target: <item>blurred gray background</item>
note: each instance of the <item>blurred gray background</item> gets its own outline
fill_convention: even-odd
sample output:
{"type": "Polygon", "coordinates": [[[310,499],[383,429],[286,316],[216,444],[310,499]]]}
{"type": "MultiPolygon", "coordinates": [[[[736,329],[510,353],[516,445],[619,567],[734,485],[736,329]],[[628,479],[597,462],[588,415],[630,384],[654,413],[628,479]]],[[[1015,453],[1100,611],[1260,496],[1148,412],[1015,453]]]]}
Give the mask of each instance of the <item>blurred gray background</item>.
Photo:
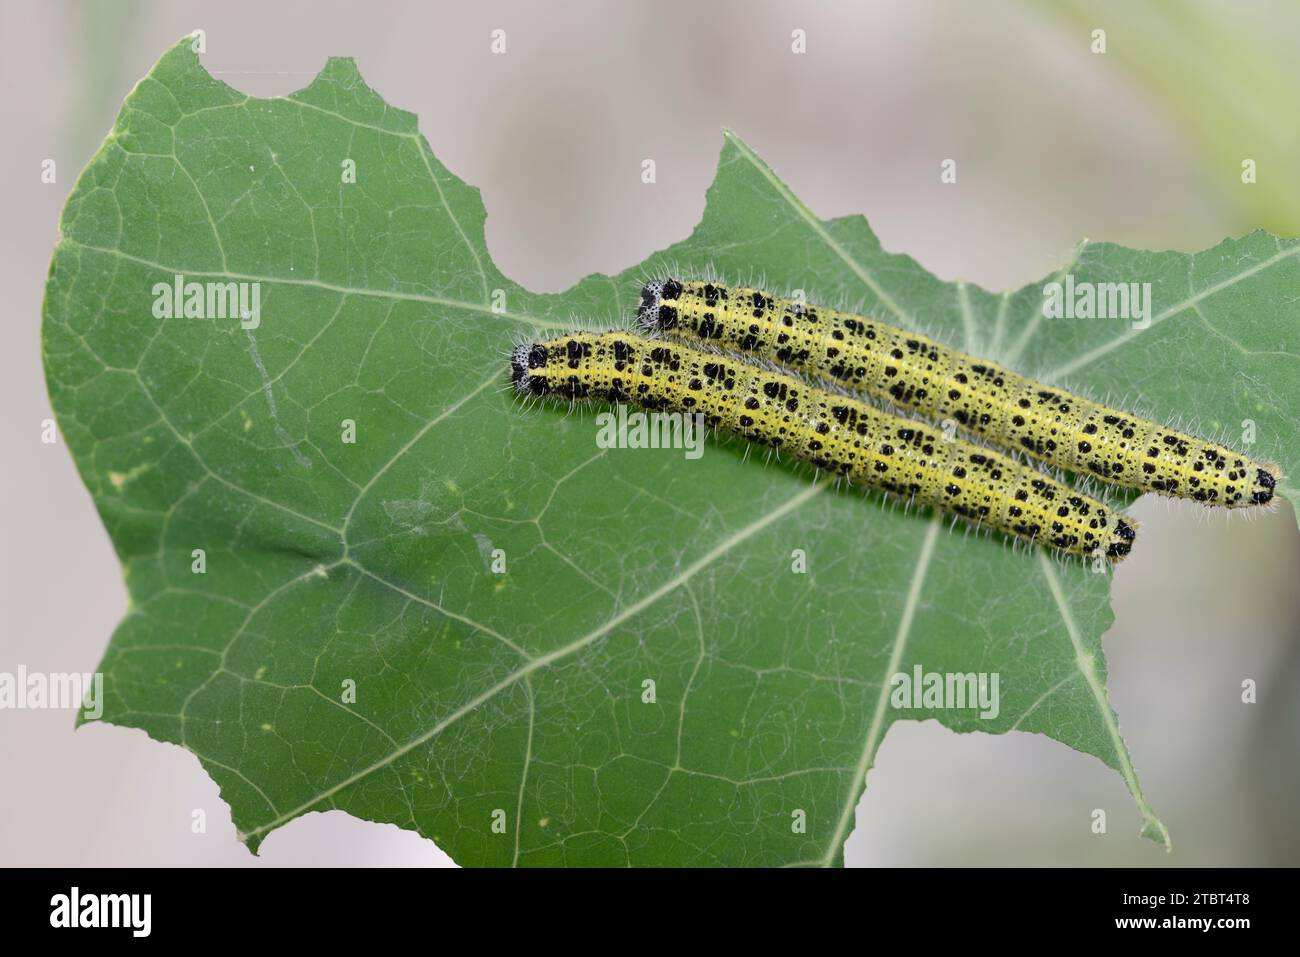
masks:
{"type": "MultiPolygon", "coordinates": [[[[1039,279],[1062,263],[1079,238],[1193,252],[1258,226],[1300,236],[1299,6],[1293,2],[764,2],[520,2],[516,3],[8,2],[0,7],[2,278],[12,295],[3,326],[3,550],[0,670],[85,671],[95,667],[126,602],[111,546],[64,447],[39,443],[40,422],[51,415],[39,362],[40,298],[60,208],[76,176],[107,133],[124,96],[169,45],[198,26],[207,31],[206,68],[240,90],[267,97],[305,86],[330,54],[354,55],[366,80],[393,105],[416,112],[436,155],[484,195],[490,252],[504,272],[534,290],[560,291],[591,271],[617,272],[687,235],[699,218],[726,126],[735,129],[820,218],[864,212],[888,250],[909,253],[937,275],[1000,290],[1039,279]],[[937,170],[944,157],[959,160],[959,185],[940,187],[937,170]],[[1238,175],[1242,156],[1259,160],[1259,184],[1245,188],[1238,175]],[[488,54],[492,29],[507,30],[508,55],[488,54]],[[641,184],[640,161],[656,158],[658,184],[641,184]],[[807,30],[807,55],[789,54],[794,28],[807,30]],[[1107,30],[1107,54],[1090,53],[1092,29],[1107,30]],[[43,159],[57,160],[57,183],[40,183],[43,159]]],[[[1117,571],[1114,588],[1115,625],[1106,638],[1111,696],[1148,800],[1173,833],[1173,855],[1137,837],[1139,818],[1119,776],[1091,758],[1034,734],[956,736],[932,722],[895,724],[881,748],[846,854],[849,865],[1013,864],[1300,865],[1300,537],[1291,505],[1252,520],[1147,497],[1136,505],[1144,546],[1117,571]],[[1259,704],[1240,703],[1242,679],[1258,680],[1259,704]],[[1090,833],[1092,809],[1108,811],[1108,834],[1090,833]]],[[[257,859],[236,842],[227,809],[194,757],[134,730],[95,725],[74,733],[70,711],[0,711],[0,865],[160,865],[451,864],[431,841],[334,812],[307,815],[270,836],[257,859]],[[190,833],[193,810],[207,811],[207,834],[190,833]]]]}

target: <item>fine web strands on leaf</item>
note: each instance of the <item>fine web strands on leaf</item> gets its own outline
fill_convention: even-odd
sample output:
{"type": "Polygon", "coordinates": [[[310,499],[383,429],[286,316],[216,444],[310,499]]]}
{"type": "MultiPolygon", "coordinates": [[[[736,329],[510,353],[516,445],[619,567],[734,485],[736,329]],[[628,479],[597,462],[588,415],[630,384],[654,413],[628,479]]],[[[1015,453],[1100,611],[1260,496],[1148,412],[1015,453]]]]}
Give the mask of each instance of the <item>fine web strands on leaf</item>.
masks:
{"type": "Polygon", "coordinates": [[[688,347],[678,342],[615,331],[602,333],[582,332],[519,345],[510,355],[510,379],[521,396],[574,402],[590,399],[636,404],[648,410],[702,415],[706,425],[789,455],[855,485],[884,490],[912,504],[936,507],[975,526],[994,528],[1016,539],[1079,556],[1103,556],[1114,563],[1130,553],[1135,536],[1136,523],[1035,468],[972,442],[946,436],[931,424],[885,412],[856,397],[809,384],[798,377],[724,353],[688,347]]]}
{"type": "Polygon", "coordinates": [[[1228,447],[1025,377],[990,361],[963,353],[925,336],[852,313],[816,306],[749,287],[732,287],[709,281],[659,278],[643,285],[638,319],[645,330],[686,341],[707,342],[737,353],[776,362],[797,372],[865,394],[935,420],[952,419],[966,432],[1003,448],[1018,451],[1056,467],[1095,478],[1098,482],[1234,508],[1270,504],[1280,473],[1276,465],[1258,462],[1228,447]]]}

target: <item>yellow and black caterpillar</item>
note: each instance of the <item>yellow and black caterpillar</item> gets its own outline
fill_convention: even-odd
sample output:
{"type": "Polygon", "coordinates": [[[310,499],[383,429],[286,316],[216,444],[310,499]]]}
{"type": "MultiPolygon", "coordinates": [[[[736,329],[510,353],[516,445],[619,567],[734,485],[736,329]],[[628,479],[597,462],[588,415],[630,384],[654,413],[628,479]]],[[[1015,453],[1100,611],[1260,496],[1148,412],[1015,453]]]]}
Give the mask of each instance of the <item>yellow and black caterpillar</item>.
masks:
{"type": "Polygon", "coordinates": [[[518,346],[510,356],[512,385],[523,395],[573,400],[600,399],[616,403],[633,403],[650,410],[702,414],[707,425],[780,450],[857,485],[881,489],[912,501],[944,510],[976,525],[996,528],[1012,536],[1074,554],[1118,561],[1129,553],[1136,533],[1133,521],[1117,515],[1102,502],[1082,494],[1030,466],[971,442],[946,437],[932,425],[881,411],[871,404],[732,356],[624,332],[576,333],[518,346]]]}
{"type": "Polygon", "coordinates": [[[638,318],[645,329],[681,339],[703,341],[727,350],[772,361],[809,376],[864,393],[938,421],[951,419],[966,431],[1003,448],[1018,450],[1041,461],[1115,485],[1187,498],[1211,505],[1238,507],[1270,503],[1280,471],[1275,465],[1257,462],[1232,450],[1030,379],[987,360],[963,353],[926,337],[858,315],[809,305],[751,288],[733,288],[713,282],[669,279],[644,284],[638,318]]]}

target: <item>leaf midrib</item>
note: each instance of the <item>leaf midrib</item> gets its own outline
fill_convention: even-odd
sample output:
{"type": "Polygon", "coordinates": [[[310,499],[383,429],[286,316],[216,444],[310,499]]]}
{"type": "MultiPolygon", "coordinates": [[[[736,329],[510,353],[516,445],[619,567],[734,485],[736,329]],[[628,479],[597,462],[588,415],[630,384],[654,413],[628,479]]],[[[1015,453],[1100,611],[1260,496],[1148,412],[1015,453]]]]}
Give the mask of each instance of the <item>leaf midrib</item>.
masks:
{"type": "Polygon", "coordinates": [[[555,330],[569,329],[571,324],[509,311],[497,311],[491,305],[409,292],[344,286],[317,280],[226,271],[196,270],[159,262],[111,248],[84,243],[65,236],[60,240],[55,250],[68,246],[117,257],[167,273],[206,278],[224,278],[241,281],[291,285],[316,288],[338,294],[403,300],[484,314],[525,324],[538,329],[555,330]]]}

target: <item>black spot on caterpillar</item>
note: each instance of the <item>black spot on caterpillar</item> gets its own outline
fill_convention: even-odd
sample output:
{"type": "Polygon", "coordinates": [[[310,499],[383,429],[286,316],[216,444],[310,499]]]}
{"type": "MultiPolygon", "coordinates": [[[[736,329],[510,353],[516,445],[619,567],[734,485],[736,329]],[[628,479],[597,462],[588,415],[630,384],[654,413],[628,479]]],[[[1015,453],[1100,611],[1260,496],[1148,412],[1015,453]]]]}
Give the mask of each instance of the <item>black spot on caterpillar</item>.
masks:
{"type": "Polygon", "coordinates": [[[879,489],[911,501],[935,507],[975,525],[995,528],[1013,537],[1072,554],[1120,560],[1130,552],[1136,527],[1132,520],[1117,515],[1103,502],[1083,495],[1034,468],[972,442],[944,438],[941,432],[927,423],[884,412],[866,402],[732,356],[622,332],[576,333],[518,346],[511,354],[511,381],[520,394],[566,400],[596,399],[641,405],[645,409],[703,413],[707,425],[784,452],[857,485],[879,489]]]}
{"type": "Polygon", "coordinates": [[[1235,508],[1270,503],[1281,472],[1276,465],[1259,462],[1228,448],[1035,381],[992,362],[953,349],[926,337],[861,316],[773,296],[757,289],[729,287],[711,282],[667,279],[644,284],[638,318],[644,328],[682,339],[704,340],[728,350],[764,359],[938,420],[953,419],[965,431],[1006,449],[1014,449],[1057,467],[1093,477],[1105,483],[1235,508]]]}

